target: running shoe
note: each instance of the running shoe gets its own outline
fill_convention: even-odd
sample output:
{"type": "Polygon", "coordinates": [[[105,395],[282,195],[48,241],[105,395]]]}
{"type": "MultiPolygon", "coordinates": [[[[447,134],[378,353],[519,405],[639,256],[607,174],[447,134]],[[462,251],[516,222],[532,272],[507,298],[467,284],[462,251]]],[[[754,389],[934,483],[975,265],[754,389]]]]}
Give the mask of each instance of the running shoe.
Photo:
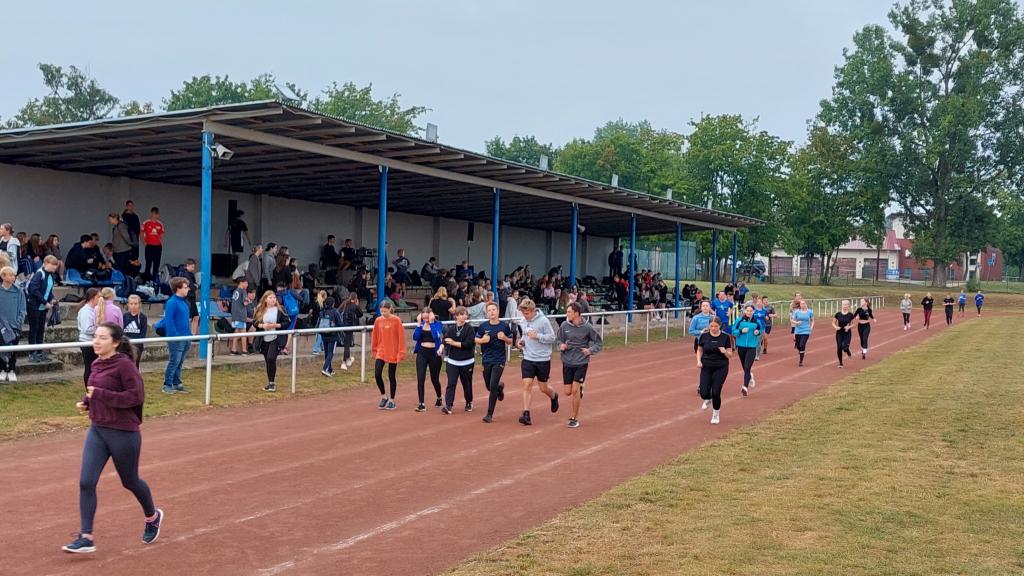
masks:
{"type": "Polygon", "coordinates": [[[382,410],[386,408],[388,401],[386,398],[383,398],[379,401],[378,408],[382,410]]]}
{"type": "Polygon", "coordinates": [[[162,388],[162,392],[166,394],[173,394],[175,393],[175,389],[171,386],[163,386],[162,388]]]}
{"type": "Polygon", "coordinates": [[[551,413],[557,413],[559,408],[559,402],[557,392],[551,398],[551,413]]]}
{"type": "Polygon", "coordinates": [[[349,363],[344,361],[343,361],[340,366],[342,370],[348,370],[349,368],[349,363]]]}
{"type": "Polygon", "coordinates": [[[385,409],[391,411],[395,410],[397,406],[394,400],[390,400],[385,404],[385,409]]]}
{"type": "Polygon", "coordinates": [[[331,377],[335,374],[334,373],[326,370],[322,370],[321,373],[323,375],[326,377],[331,377]]]}
{"type": "Polygon", "coordinates": [[[519,422],[524,425],[528,426],[532,424],[530,413],[529,411],[524,411],[522,415],[519,418],[519,422]]]}
{"type": "Polygon", "coordinates": [[[262,389],[266,392],[275,392],[277,391],[276,387],[276,383],[270,382],[262,389]]]}
{"type": "Polygon", "coordinates": [[[497,396],[499,402],[504,400],[504,395],[505,397],[504,390],[505,386],[503,382],[499,382],[497,396]]]}
{"type": "Polygon", "coordinates": [[[866,354],[867,356],[866,352],[862,352],[862,359],[866,359],[866,354]]]}
{"type": "Polygon", "coordinates": [[[838,368],[844,368],[844,364],[843,363],[839,363],[838,366],[838,368]]]}
{"type": "Polygon", "coordinates": [[[157,515],[156,519],[151,522],[149,521],[146,522],[143,536],[143,541],[145,544],[149,544],[155,541],[159,535],[163,519],[164,519],[164,514],[162,510],[158,508],[156,511],[157,515]]]}
{"type": "Polygon", "coordinates": [[[89,539],[84,537],[79,534],[77,538],[73,542],[62,547],[63,551],[71,553],[90,553],[95,552],[96,549],[94,540],[89,539]]]}
{"type": "Polygon", "coordinates": [[[580,425],[577,419],[571,417],[568,421],[567,427],[570,428],[578,428],[580,425]]]}
{"type": "Polygon", "coordinates": [[[452,413],[452,409],[447,406],[443,406],[441,409],[441,413],[445,415],[451,415],[452,413]]]}
{"type": "Polygon", "coordinates": [[[746,397],[748,394],[748,388],[747,386],[743,386],[742,388],[741,386],[741,392],[742,396],[746,397]]]}
{"type": "Polygon", "coordinates": [[[419,412],[425,412],[426,410],[424,403],[419,403],[414,411],[419,412]]]}
{"type": "Polygon", "coordinates": [[[703,400],[701,408],[702,410],[706,410],[710,405],[712,400],[708,399],[704,399],[706,400],[703,400]]]}
{"type": "Polygon", "coordinates": [[[441,407],[443,406],[443,402],[441,397],[436,398],[435,407],[441,407]]]}
{"type": "Polygon", "coordinates": [[[751,389],[753,389],[756,385],[756,381],[754,377],[752,375],[750,380],[749,387],[751,389]]]}
{"type": "Polygon", "coordinates": [[[472,412],[473,410],[473,403],[471,402],[467,402],[465,406],[465,411],[468,412],[472,412]]]}
{"type": "Polygon", "coordinates": [[[7,375],[6,376],[7,382],[12,383],[16,383],[18,380],[15,372],[14,371],[10,371],[5,374],[7,375]]]}
{"type": "Polygon", "coordinates": [[[483,417],[482,420],[483,423],[492,423],[493,419],[491,415],[488,414],[483,417]]]}
{"type": "Polygon", "coordinates": [[[184,394],[190,393],[189,392],[189,391],[185,386],[181,384],[178,384],[174,386],[175,393],[184,394]]]}
{"type": "Polygon", "coordinates": [[[710,421],[711,424],[719,424],[720,422],[720,417],[719,410],[714,410],[710,421]]]}

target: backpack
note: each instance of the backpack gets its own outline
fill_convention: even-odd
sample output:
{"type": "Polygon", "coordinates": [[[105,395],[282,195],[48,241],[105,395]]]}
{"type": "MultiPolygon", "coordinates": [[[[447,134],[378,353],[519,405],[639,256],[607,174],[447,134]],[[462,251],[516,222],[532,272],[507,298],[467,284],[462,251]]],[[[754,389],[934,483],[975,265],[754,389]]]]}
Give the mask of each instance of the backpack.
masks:
{"type": "Polygon", "coordinates": [[[160,267],[158,274],[158,283],[168,285],[173,277],[181,276],[181,270],[176,266],[169,264],[165,264],[160,267]]]}
{"type": "Polygon", "coordinates": [[[126,298],[134,294],[137,288],[137,283],[134,277],[128,274],[123,275],[124,280],[120,286],[115,287],[115,292],[118,297],[126,298]]]}
{"type": "Polygon", "coordinates": [[[299,303],[290,290],[286,290],[282,299],[285,309],[289,316],[293,317],[293,318],[299,314],[299,303]]]}

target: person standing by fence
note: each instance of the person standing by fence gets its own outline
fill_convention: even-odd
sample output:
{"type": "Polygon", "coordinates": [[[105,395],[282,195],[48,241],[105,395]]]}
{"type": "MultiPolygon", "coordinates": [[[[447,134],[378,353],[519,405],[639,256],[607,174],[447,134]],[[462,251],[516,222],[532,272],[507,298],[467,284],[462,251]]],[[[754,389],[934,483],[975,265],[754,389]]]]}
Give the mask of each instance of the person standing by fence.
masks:
{"type": "MultiPolygon", "coordinates": [[[[173,295],[164,305],[164,316],[158,324],[166,337],[191,336],[189,317],[189,305],[186,300],[190,287],[189,281],[181,277],[171,278],[170,285],[173,295]]],[[[181,373],[185,358],[190,346],[190,340],[167,342],[168,352],[168,361],[165,371],[162,392],[167,394],[182,393],[188,392],[181,379],[181,373]]]]}
{"type": "Polygon", "coordinates": [[[792,322],[794,326],[795,345],[799,355],[799,362],[798,366],[803,366],[807,343],[811,335],[814,324],[814,315],[813,310],[810,310],[806,301],[801,299],[799,303],[799,308],[792,313],[792,322]]]}
{"type": "Polygon", "coordinates": [[[876,322],[869,300],[865,298],[861,298],[859,307],[854,314],[858,332],[859,340],[862,351],[862,359],[866,359],[869,347],[869,339],[872,323],[876,322]]]}
{"type": "Polygon", "coordinates": [[[852,356],[850,348],[853,324],[855,316],[850,310],[851,304],[849,300],[842,300],[840,311],[835,314],[832,321],[832,326],[835,331],[838,365],[840,368],[844,368],[843,357],[844,352],[848,356],[852,356]]]}
{"type": "MultiPolygon", "coordinates": [[[[42,344],[44,340],[45,328],[47,321],[47,315],[52,312],[54,306],[58,306],[53,290],[58,283],[58,279],[55,274],[59,267],[59,260],[54,256],[48,255],[43,258],[42,267],[33,274],[30,280],[26,291],[29,332],[29,344],[42,344]]],[[[44,351],[34,351],[29,354],[30,362],[46,362],[49,358],[49,354],[44,351]]]]}
{"type": "MultiPolygon", "coordinates": [[[[135,339],[147,338],[148,324],[148,318],[141,310],[142,303],[140,296],[135,293],[128,297],[127,310],[123,317],[124,325],[124,332],[128,338],[135,339]]],[[[132,344],[134,358],[136,367],[138,367],[144,350],[144,344],[132,344]]]]}
{"type": "Polygon", "coordinates": [[[96,327],[104,321],[105,305],[99,288],[89,288],[86,292],[85,296],[77,311],[77,326],[79,335],[78,341],[84,344],[81,348],[83,360],[83,385],[87,385],[91,374],[92,363],[96,359],[96,355],[91,344],[95,335],[96,327]]]}
{"type": "MultiPolygon", "coordinates": [[[[25,296],[15,284],[16,274],[13,267],[5,266],[0,269],[0,325],[0,346],[13,346],[18,344],[21,329],[27,313],[25,296]]],[[[16,352],[0,352],[0,382],[17,382],[16,369],[16,352]]]]}
{"type": "Polygon", "coordinates": [[[924,329],[930,329],[930,322],[934,304],[934,299],[932,296],[931,292],[927,292],[921,303],[923,311],[924,321],[924,329]]]}
{"type": "MultiPolygon", "coordinates": [[[[322,328],[334,328],[343,326],[343,319],[335,304],[334,297],[327,297],[324,301],[324,305],[320,310],[318,316],[317,327],[322,328]]],[[[337,332],[328,332],[320,335],[322,340],[322,344],[324,355],[324,361],[321,373],[325,376],[330,377],[334,376],[333,363],[333,358],[340,334],[337,332]]]]}
{"type": "Polygon", "coordinates": [[[385,299],[380,304],[380,310],[381,314],[374,322],[371,341],[371,348],[375,361],[374,377],[382,398],[378,405],[378,409],[395,410],[396,406],[395,399],[397,388],[396,372],[398,363],[404,358],[406,352],[405,333],[400,319],[393,314],[393,305],[390,300],[385,299]],[[387,365],[390,388],[388,395],[383,379],[383,370],[387,365]]]}
{"type": "Polygon", "coordinates": [[[743,372],[743,384],[741,388],[742,395],[747,396],[749,389],[754,387],[756,383],[752,373],[752,368],[759,346],[759,337],[761,333],[761,324],[754,316],[754,308],[753,304],[747,304],[743,309],[742,314],[736,320],[732,328],[732,333],[736,339],[736,350],[740,359],[743,372]]]}
{"type": "Polygon", "coordinates": [[[943,301],[944,310],[946,321],[947,326],[952,325],[953,319],[954,305],[955,301],[951,294],[947,293],[943,301]]]}
{"type": "Polygon", "coordinates": [[[112,459],[123,486],[132,492],[142,508],[145,524],[142,540],[144,544],[151,544],[159,536],[164,518],[163,510],[155,507],[149,485],[139,477],[138,472],[142,441],[140,431],[145,399],[145,390],[142,378],[134,362],[132,346],[118,325],[103,322],[96,330],[93,347],[96,358],[94,370],[87,384],[85,397],[76,404],[79,410],[88,413],[91,423],[84,445],[80,476],[80,505],[81,527],[76,539],[61,548],[67,553],[90,553],[96,550],[93,534],[93,524],[97,506],[96,488],[107,461],[112,459]]]}
{"type": "Polygon", "coordinates": [[[702,409],[706,409],[710,403],[713,409],[711,420],[711,424],[718,424],[720,420],[720,412],[722,404],[721,393],[729,371],[729,363],[733,354],[731,338],[721,330],[721,322],[718,317],[713,317],[706,332],[701,335],[698,341],[697,365],[700,370],[698,393],[703,400],[702,409]]]}
{"type": "Polygon", "coordinates": [[[903,318],[904,331],[908,331],[910,327],[910,320],[912,308],[912,301],[909,293],[905,293],[900,302],[900,308],[903,318]]]}

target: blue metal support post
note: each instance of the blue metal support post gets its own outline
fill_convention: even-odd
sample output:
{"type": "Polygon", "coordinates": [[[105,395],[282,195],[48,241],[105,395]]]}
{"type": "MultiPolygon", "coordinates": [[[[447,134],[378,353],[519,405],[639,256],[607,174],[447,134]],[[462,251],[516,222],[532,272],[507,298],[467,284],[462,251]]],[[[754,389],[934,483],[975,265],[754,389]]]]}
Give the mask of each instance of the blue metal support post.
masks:
{"type": "Polygon", "coordinates": [[[735,287],[737,282],[737,234],[738,233],[734,232],[732,238],[732,257],[731,280],[732,285],[735,287]]]}
{"type": "Polygon", "coordinates": [[[386,250],[387,238],[387,200],[388,166],[379,166],[380,176],[379,220],[378,225],[378,259],[377,282],[377,313],[380,314],[380,305],[383,301],[385,297],[385,278],[388,266],[386,250]]]}
{"type": "MultiPolygon", "coordinates": [[[[681,223],[676,223],[675,248],[675,276],[674,299],[674,307],[676,308],[680,307],[680,290],[679,288],[681,280],[680,265],[681,238],[682,234],[681,229],[681,223]]],[[[674,318],[678,319],[679,315],[678,309],[674,314],[674,318]]]]}
{"type": "MultiPolygon", "coordinates": [[[[213,133],[205,130],[201,134],[202,149],[201,204],[200,286],[192,288],[198,290],[198,296],[197,300],[200,318],[199,325],[199,335],[207,335],[209,331],[210,307],[212,235],[212,182],[213,160],[212,153],[213,133]]],[[[199,344],[199,354],[201,358],[206,358],[208,342],[204,340],[199,344]]]]}
{"type": "Polygon", "coordinates": [[[712,235],[712,251],[711,274],[711,290],[710,299],[713,301],[717,295],[716,285],[717,281],[717,256],[718,234],[718,230],[713,230],[712,235]]]}
{"type": "Polygon", "coordinates": [[[576,286],[577,258],[577,240],[579,224],[579,209],[577,203],[572,203],[572,224],[570,246],[569,286],[570,288],[576,286]]]}
{"type": "Polygon", "coordinates": [[[632,322],[632,311],[634,308],[634,302],[636,271],[634,267],[636,256],[636,215],[631,213],[631,232],[630,251],[628,267],[629,275],[628,308],[627,321],[632,322]]]}
{"type": "Polygon", "coordinates": [[[492,257],[491,262],[492,288],[494,296],[494,301],[499,304],[500,310],[499,293],[499,287],[502,277],[499,269],[500,263],[500,196],[501,190],[498,188],[494,188],[492,242],[492,257]]]}

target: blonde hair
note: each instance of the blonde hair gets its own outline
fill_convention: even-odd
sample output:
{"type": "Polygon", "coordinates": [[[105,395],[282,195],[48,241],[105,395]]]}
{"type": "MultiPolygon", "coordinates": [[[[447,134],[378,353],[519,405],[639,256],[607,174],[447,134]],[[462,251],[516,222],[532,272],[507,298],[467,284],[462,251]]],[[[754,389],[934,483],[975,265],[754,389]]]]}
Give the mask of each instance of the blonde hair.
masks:
{"type": "Polygon", "coordinates": [[[328,296],[326,291],[322,290],[317,293],[317,302],[320,307],[323,308],[325,304],[326,300],[328,296]]]}
{"type": "Polygon", "coordinates": [[[134,302],[138,302],[141,306],[142,301],[140,296],[136,294],[133,294],[128,297],[127,302],[130,304],[134,302]]]}
{"type": "Polygon", "coordinates": [[[16,273],[12,267],[8,266],[0,267],[0,278],[8,275],[15,277],[16,273]]]}
{"type": "Polygon", "coordinates": [[[448,297],[447,288],[443,287],[439,287],[434,296],[435,299],[447,299],[448,297]]]}
{"type": "Polygon", "coordinates": [[[110,287],[105,287],[101,289],[101,293],[104,299],[110,301],[116,297],[116,293],[114,289],[110,287]]]}
{"type": "Polygon", "coordinates": [[[536,305],[532,299],[528,298],[524,298],[519,304],[519,310],[536,310],[536,305]]]}

